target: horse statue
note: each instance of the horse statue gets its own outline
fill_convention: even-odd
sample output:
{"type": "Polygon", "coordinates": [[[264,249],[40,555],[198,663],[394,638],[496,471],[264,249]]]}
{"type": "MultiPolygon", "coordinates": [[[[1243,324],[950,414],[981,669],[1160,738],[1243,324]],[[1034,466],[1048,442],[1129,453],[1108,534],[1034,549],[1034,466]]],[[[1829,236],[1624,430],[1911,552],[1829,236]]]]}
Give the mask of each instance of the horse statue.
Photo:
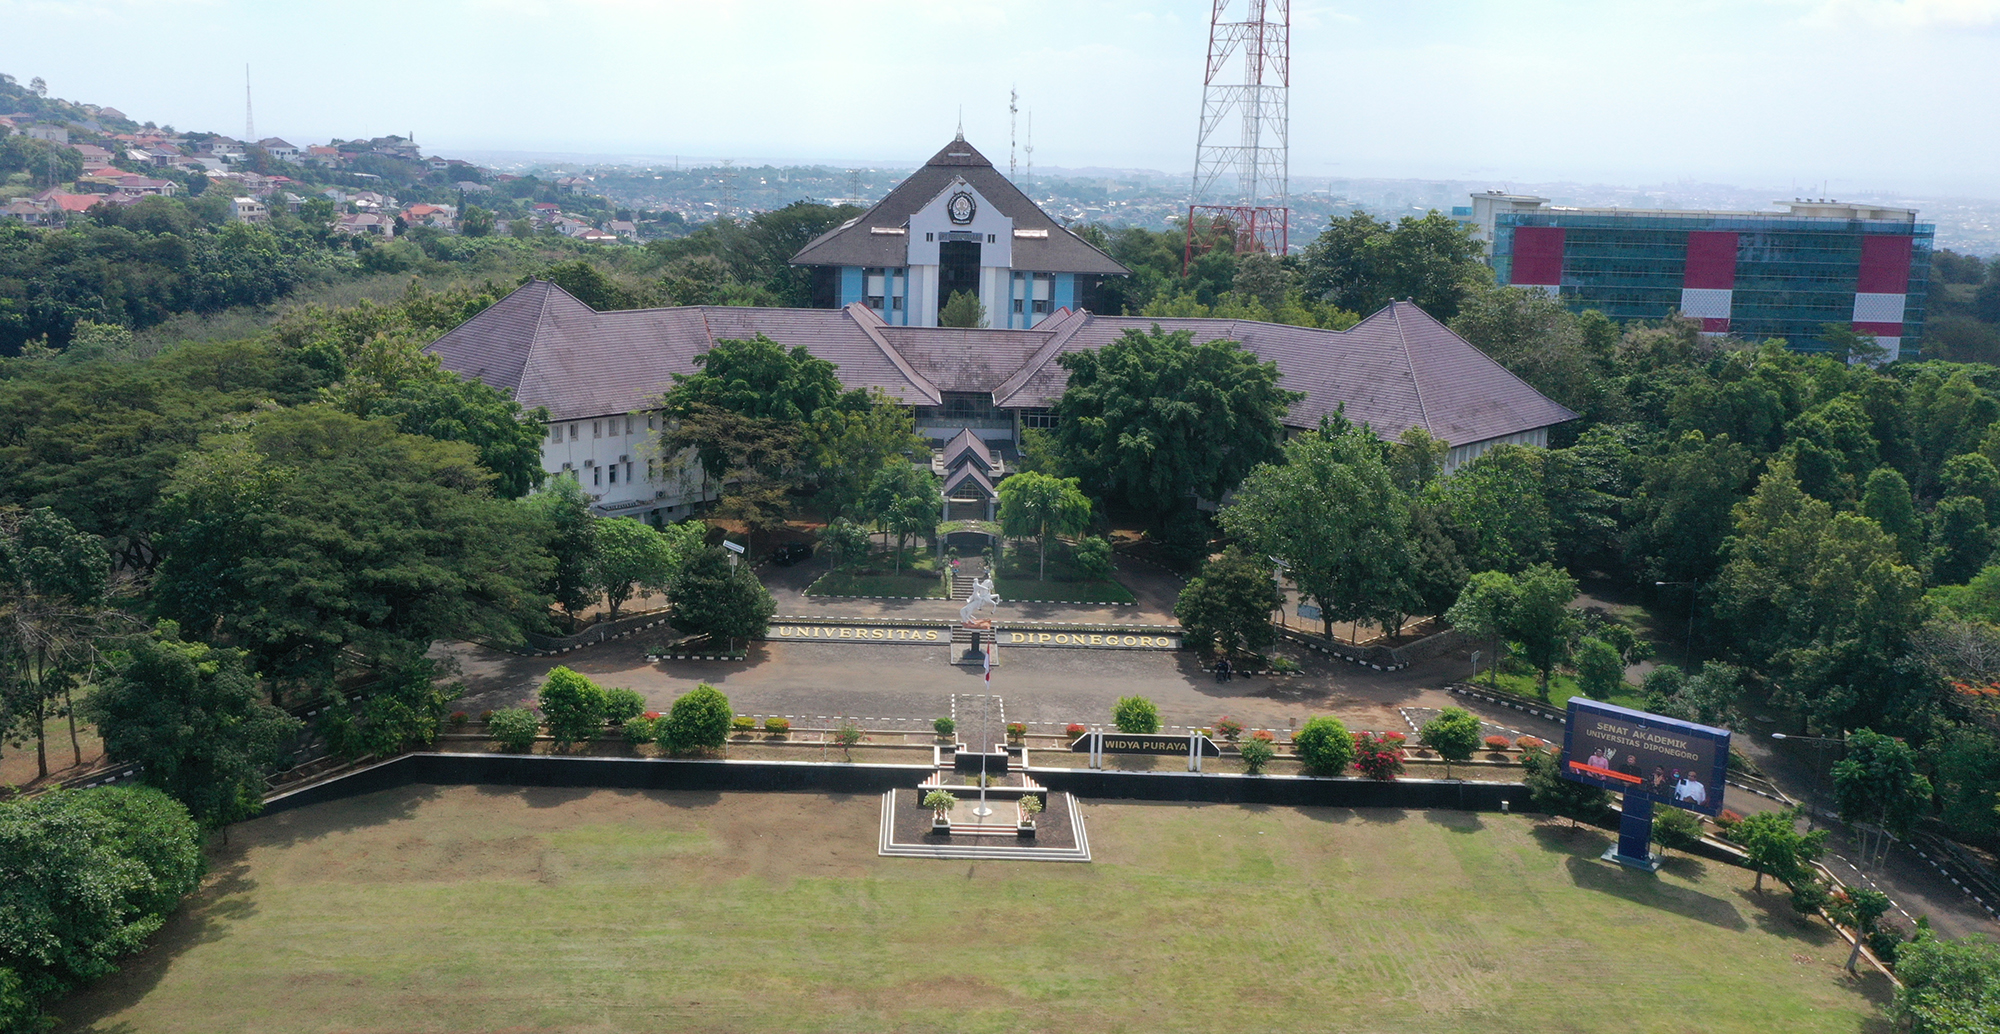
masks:
{"type": "Polygon", "coordinates": [[[969,626],[973,624],[973,616],[981,606],[991,605],[996,613],[1000,600],[994,593],[994,584],[990,575],[983,579],[975,578],[972,583],[971,597],[960,612],[962,624],[969,626]]]}

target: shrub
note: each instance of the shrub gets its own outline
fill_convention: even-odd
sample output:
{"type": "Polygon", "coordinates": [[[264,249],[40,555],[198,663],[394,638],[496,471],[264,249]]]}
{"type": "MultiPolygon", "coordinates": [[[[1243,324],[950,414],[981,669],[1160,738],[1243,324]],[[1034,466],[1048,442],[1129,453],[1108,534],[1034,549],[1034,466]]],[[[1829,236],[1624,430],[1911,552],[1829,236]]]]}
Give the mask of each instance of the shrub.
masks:
{"type": "Polygon", "coordinates": [[[529,753],[540,731],[539,722],[529,710],[517,708],[507,708],[491,712],[488,721],[489,732],[505,751],[513,753],[529,753]]]}
{"type": "Polygon", "coordinates": [[[948,717],[941,717],[933,721],[933,728],[938,737],[951,737],[955,732],[955,721],[948,717]]]}
{"type": "Polygon", "coordinates": [[[1716,817],[1715,821],[1723,838],[1733,840],[1735,827],[1743,821],[1743,815],[1725,807],[1716,817]]]}
{"type": "Polygon", "coordinates": [[[482,711],[479,716],[479,720],[483,723],[490,722],[495,712],[490,709],[482,711]]]}
{"type": "Polygon", "coordinates": [[[454,728],[460,728],[467,724],[470,717],[468,713],[464,711],[454,711],[449,717],[449,723],[454,728]]]}
{"type": "Polygon", "coordinates": [[[759,724],[756,718],[746,715],[739,715],[732,718],[731,723],[731,729],[733,734],[741,736],[748,736],[755,732],[759,724]]]}
{"type": "Polygon", "coordinates": [[[1011,740],[1020,740],[1024,739],[1027,731],[1024,723],[1016,722],[1006,724],[1006,735],[1011,740]]]}
{"type": "Polygon", "coordinates": [[[1688,851],[1700,843],[1702,836],[1701,820],[1695,814],[1677,807],[1665,807],[1655,815],[1652,838],[1661,848],[1683,851],[1688,851]]]}
{"type": "Polygon", "coordinates": [[[1275,748],[1269,740],[1254,737],[1239,744],[1238,749],[1248,774],[1253,775],[1261,774],[1262,770],[1275,756],[1275,748]]]}
{"type": "Polygon", "coordinates": [[[680,755],[720,751],[726,743],[734,713],[725,695],[711,685],[704,683],[675,700],[667,716],[658,726],[659,740],[669,753],[680,755]]]}
{"type": "Polygon", "coordinates": [[[610,724],[618,725],[637,717],[646,711],[644,696],[633,690],[628,688],[613,688],[604,691],[605,701],[605,717],[610,724]]]}
{"type": "Polygon", "coordinates": [[[1460,707],[1444,707],[1439,714],[1420,729],[1419,742],[1438,753],[1447,763],[1447,778],[1450,774],[1450,763],[1468,761],[1480,742],[1480,724],[1477,718],[1460,707]]]}
{"type": "Polygon", "coordinates": [[[633,744],[645,744],[654,742],[657,737],[657,719],[652,717],[638,716],[626,720],[622,726],[626,739],[633,744]]]}
{"type": "Polygon", "coordinates": [[[1160,725],[1158,708],[1151,700],[1138,696],[1120,697],[1113,709],[1114,723],[1120,732],[1131,734],[1149,734],[1158,732],[1160,725]]]}
{"type": "Polygon", "coordinates": [[[1275,742],[1275,734],[1269,730],[1260,729],[1252,732],[1250,737],[1254,740],[1269,744],[1275,742]]]}
{"type": "Polygon", "coordinates": [[[1073,740],[1083,735],[1088,731],[1084,725],[1080,723],[1069,723],[1065,729],[1065,734],[1073,740]]]}
{"type": "Polygon", "coordinates": [[[1275,654],[1267,663],[1270,670],[1282,674],[1298,673],[1301,669],[1297,661],[1289,657],[1275,654]]]}
{"type": "Polygon", "coordinates": [[[1079,540],[1074,550],[1074,557],[1077,570],[1086,577],[1103,579],[1112,577],[1115,573],[1115,563],[1111,545],[1103,537],[1089,536],[1079,540]]]}
{"type": "Polygon", "coordinates": [[[763,727],[766,733],[774,738],[783,738],[789,734],[790,728],[789,720],[775,716],[764,719],[763,727]]]}
{"type": "Polygon", "coordinates": [[[1355,734],[1354,739],[1356,754],[1354,765],[1357,770],[1369,778],[1384,781],[1393,781],[1404,769],[1401,748],[1402,738],[1397,734],[1383,733],[1377,734],[1364,732],[1355,734]]]}
{"type": "Polygon", "coordinates": [[[935,789],[926,793],[921,802],[923,807],[948,814],[958,804],[958,798],[947,790],[935,789]]]}
{"type": "Polygon", "coordinates": [[[1485,736],[1484,744],[1489,750],[1498,751],[1504,751],[1509,746],[1510,742],[1508,737],[1500,735],[1485,736]]]}
{"type": "Polygon", "coordinates": [[[1587,637],[1580,642],[1573,661],[1578,689],[1583,695],[1598,699],[1609,698],[1622,688],[1625,669],[1624,659],[1617,648],[1599,638],[1587,637]]]}
{"type": "Polygon", "coordinates": [[[1294,751],[1306,768],[1315,774],[1326,776],[1338,776],[1355,758],[1355,746],[1353,738],[1339,720],[1331,716],[1316,716],[1309,719],[1294,736],[1294,751]]]}
{"type": "Polygon", "coordinates": [[[588,678],[564,666],[558,666],[550,672],[538,695],[542,710],[551,733],[560,746],[588,740],[604,726],[606,702],[604,691],[588,678]]]}
{"type": "Polygon", "coordinates": [[[864,737],[861,729],[849,722],[844,722],[831,733],[831,740],[845,748],[857,745],[864,737]]]}
{"type": "Polygon", "coordinates": [[[1546,749],[1548,745],[1545,740],[1532,736],[1522,736],[1515,740],[1515,746],[1519,749],[1525,751],[1546,749]]]}
{"type": "Polygon", "coordinates": [[[1030,794],[1021,796],[1018,802],[1019,810],[1024,817],[1030,817],[1042,813],[1044,809],[1042,798],[1036,795],[1030,794]]]}
{"type": "Polygon", "coordinates": [[[1216,730],[1226,739],[1233,742],[1239,738],[1243,731],[1244,727],[1241,723],[1228,716],[1223,716],[1216,724],[1216,730]]]}

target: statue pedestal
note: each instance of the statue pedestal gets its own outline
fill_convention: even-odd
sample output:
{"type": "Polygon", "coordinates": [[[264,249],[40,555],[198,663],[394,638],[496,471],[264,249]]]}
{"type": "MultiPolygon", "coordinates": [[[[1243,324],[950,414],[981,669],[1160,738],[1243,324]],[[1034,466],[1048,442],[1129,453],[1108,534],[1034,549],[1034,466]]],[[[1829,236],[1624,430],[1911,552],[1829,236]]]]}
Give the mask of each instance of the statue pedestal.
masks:
{"type": "Polygon", "coordinates": [[[986,663],[987,651],[991,650],[992,662],[995,667],[1000,666],[1000,656],[997,647],[997,635],[992,628],[992,621],[977,621],[953,627],[947,657],[950,664],[973,667],[983,667],[986,663]]]}

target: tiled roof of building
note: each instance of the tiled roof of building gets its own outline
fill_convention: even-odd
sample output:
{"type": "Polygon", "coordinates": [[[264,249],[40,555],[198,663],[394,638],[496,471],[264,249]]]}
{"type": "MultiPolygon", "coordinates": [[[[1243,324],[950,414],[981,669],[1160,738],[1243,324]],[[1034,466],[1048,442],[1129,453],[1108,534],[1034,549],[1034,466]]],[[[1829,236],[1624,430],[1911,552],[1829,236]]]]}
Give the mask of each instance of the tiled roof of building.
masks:
{"type": "Polygon", "coordinates": [[[814,239],[791,258],[791,264],[875,267],[899,267],[907,264],[907,237],[897,234],[877,234],[874,229],[906,228],[911,216],[928,204],[956,178],[962,178],[1013,222],[1014,230],[1046,231],[1044,237],[1016,237],[1011,243],[1014,269],[1034,271],[1126,275],[1131,271],[1054,221],[963,138],[952,141],[863,215],[814,239]]]}
{"type": "Polygon", "coordinates": [[[445,367],[513,393],[527,407],[545,406],[558,421],[647,409],[718,340],[751,338],[758,334],[833,363],[848,388],[879,388],[905,405],[938,405],[945,391],[987,393],[1003,408],[1045,408],[1061,395],[1068,376],[1057,359],[1068,352],[1102,347],[1129,331],[1188,331],[1196,342],[1230,338],[1280,369],[1282,386],[1306,395],[1289,413],[1286,424],[1307,429],[1337,410],[1391,439],[1414,425],[1453,445],[1471,444],[1563,423],[1577,415],[1545,397],[1411,303],[1394,302],[1346,332],[1231,320],[1094,316],[1087,312],[1059,312],[1031,331],[890,327],[860,304],[832,310],[703,306],[596,313],[550,282],[532,281],[429,346],[445,367]]]}
{"type": "Polygon", "coordinates": [[[952,469],[962,464],[971,465],[990,471],[993,466],[992,454],[985,442],[970,429],[965,429],[945,445],[940,455],[945,469],[952,469]]]}

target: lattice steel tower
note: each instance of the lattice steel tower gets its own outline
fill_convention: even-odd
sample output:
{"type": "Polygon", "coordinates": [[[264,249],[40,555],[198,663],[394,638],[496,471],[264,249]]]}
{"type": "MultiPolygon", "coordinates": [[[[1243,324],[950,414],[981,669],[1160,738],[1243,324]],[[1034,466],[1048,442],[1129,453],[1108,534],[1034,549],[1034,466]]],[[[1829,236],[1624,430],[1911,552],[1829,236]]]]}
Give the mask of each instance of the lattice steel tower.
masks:
{"type": "Polygon", "coordinates": [[[1283,255],[1288,247],[1288,150],[1289,0],[1212,0],[1211,26],[1184,262],[1208,246],[1196,232],[1197,217],[1227,221],[1233,229],[1237,254],[1262,251],[1283,255]],[[1241,50],[1241,66],[1231,60],[1241,50]]]}

